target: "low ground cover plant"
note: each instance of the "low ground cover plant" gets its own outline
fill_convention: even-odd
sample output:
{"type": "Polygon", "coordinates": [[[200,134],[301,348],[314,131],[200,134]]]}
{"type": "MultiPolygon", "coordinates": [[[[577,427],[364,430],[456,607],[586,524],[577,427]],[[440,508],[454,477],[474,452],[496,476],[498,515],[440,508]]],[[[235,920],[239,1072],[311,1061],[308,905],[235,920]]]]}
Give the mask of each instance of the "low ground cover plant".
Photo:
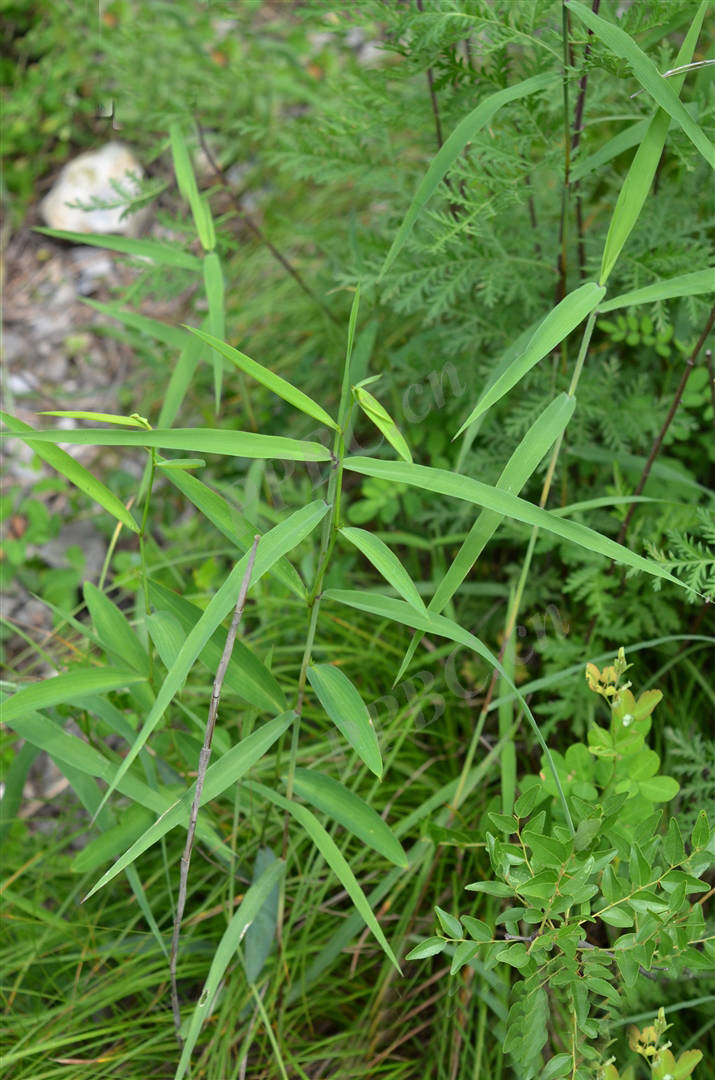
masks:
{"type": "Polygon", "coordinates": [[[163,58],[151,109],[146,55],[131,90],[112,78],[126,61],[130,32],[148,33],[145,5],[109,5],[117,39],[101,41],[117,114],[153,147],[167,198],[160,205],[164,239],[53,235],[133,257],[142,271],[129,295],[100,306],[135,345],[145,386],[123,413],[54,409],[73,429],[3,413],[4,440],[17,439],[96,507],[108,548],[100,579],[83,583],[80,604],[57,599],[51,678],[12,673],[4,687],[5,771],[0,828],[8,853],[4,1063],[9,1077],[55,1077],[70,1067],[102,1076],[544,1078],[709,1075],[712,1039],[712,764],[686,752],[693,739],[705,748],[714,699],[703,665],[712,645],[712,284],[706,233],[712,210],[712,92],[706,78],[706,3],[628,6],[549,2],[386,5],[375,1],[343,14],[313,3],[278,16],[269,3],[247,12],[216,4],[214,23],[177,4],[169,57],[185,57],[190,94],[176,96],[163,58]],[[50,755],[73,792],[51,842],[18,820],[24,781],[40,751],[50,755]],[[230,176],[236,135],[271,148],[248,171],[274,178],[261,215],[245,207],[230,176]],[[62,447],[116,447],[142,464],[142,479],[112,484],[62,447]],[[192,285],[190,316],[170,324],[140,313],[140,298],[192,285]],[[238,65],[248,113],[221,124],[238,65]],[[352,55],[348,35],[382,42],[375,67],[352,55]],[[266,103],[277,94],[280,124],[266,103]]]}

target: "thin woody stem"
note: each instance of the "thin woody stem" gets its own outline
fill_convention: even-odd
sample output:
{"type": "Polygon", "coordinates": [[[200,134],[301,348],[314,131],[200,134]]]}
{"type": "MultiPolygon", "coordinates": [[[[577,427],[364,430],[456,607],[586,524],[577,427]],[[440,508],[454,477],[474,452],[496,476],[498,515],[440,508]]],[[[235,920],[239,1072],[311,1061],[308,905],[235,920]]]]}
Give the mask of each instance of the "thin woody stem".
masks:
{"type": "Polygon", "coordinates": [[[192,804],[185,848],[181,859],[179,891],[173,929],[170,963],[172,1008],[178,1044],[184,1046],[180,1031],[181,1021],[176,972],[180,933],[187,894],[188,875],[202,792],[211,754],[211,746],[223,684],[243,611],[255,561],[256,553],[260,537],[256,534],[249,555],[245,573],[241,584],[235,609],[213,685],[203,746],[200,752],[194,796],[192,804]]]}

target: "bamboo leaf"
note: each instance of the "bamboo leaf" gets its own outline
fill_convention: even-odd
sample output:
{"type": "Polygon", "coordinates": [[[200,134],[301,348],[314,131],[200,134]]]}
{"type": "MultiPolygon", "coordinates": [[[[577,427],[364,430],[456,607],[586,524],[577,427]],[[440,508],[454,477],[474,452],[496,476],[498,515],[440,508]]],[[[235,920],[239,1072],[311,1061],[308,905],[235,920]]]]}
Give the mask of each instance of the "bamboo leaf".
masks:
{"type": "Polygon", "coordinates": [[[365,556],[385,579],[407,602],[412,604],[417,610],[424,611],[425,605],[409,575],[393,551],[379,538],[366,530],[350,527],[342,527],[339,532],[365,556]]]}
{"type": "MultiPolygon", "coordinates": [[[[690,116],[680,101],[670,80],[662,77],[652,61],[625,31],[597,15],[577,0],[567,0],[566,5],[612,52],[629,63],[637,80],[665,113],[679,124],[683,131],[711,166],[715,166],[715,148],[699,126],[690,116]]],[[[703,4],[694,21],[701,23],[708,5],[703,4]]],[[[679,54],[676,67],[688,62],[690,58],[683,60],[679,54]]]]}
{"type": "MultiPolygon", "coordinates": [[[[189,633],[175,663],[169,671],[157,695],[156,700],[133,744],[119,768],[104,797],[105,802],[124,775],[161,719],[171,701],[182,685],[188,673],[220,624],[233,608],[250,557],[249,553],[242,557],[202,614],[189,633]]],[[[261,538],[257,551],[250,584],[255,585],[278,559],[308,536],[327,513],[328,505],[321,500],[317,500],[294,513],[261,538]]]]}
{"type": "Polygon", "coordinates": [[[572,184],[577,182],[590,173],[597,170],[617,156],[640,143],[648,130],[649,120],[645,119],[633,122],[624,130],[610,139],[598,150],[586,157],[578,157],[570,174],[570,180],[572,184]]]}
{"type": "Polygon", "coordinates": [[[466,146],[490,121],[494,115],[503,105],[549,87],[557,76],[554,72],[538,75],[490,95],[462,120],[446,140],[432,161],[416,192],[385,259],[378,281],[383,278],[404,245],[421,211],[466,146]]]}
{"type": "MultiPolygon", "coordinates": [[[[204,285],[208,303],[208,323],[211,334],[214,338],[221,340],[225,337],[224,298],[224,279],[220,259],[216,251],[210,251],[204,258],[203,266],[204,276],[204,285]]],[[[213,361],[215,404],[216,412],[220,407],[223,367],[223,361],[215,350],[212,354],[213,361]]]]}
{"type": "Polygon", "coordinates": [[[307,673],[308,679],[326,713],[353,748],[360,758],[371,771],[381,779],[383,766],[378,742],[372,719],[359,693],[347,676],[338,668],[330,664],[309,666],[307,673]]]}
{"type": "Polygon", "coordinates": [[[439,469],[401,462],[392,462],[360,457],[347,457],[344,463],[346,469],[393,482],[410,484],[423,490],[430,491],[471,502],[523,523],[541,528],[596,554],[683,586],[659,564],[636,554],[627,548],[583,525],[555,515],[507,492],[473,479],[439,469]]]}
{"type": "Polygon", "coordinates": [[[655,302],[676,297],[715,292],[715,267],[680,275],[625,293],[599,305],[599,315],[622,307],[655,302]]]}
{"type": "Polygon", "coordinates": [[[323,594],[325,598],[392,620],[415,629],[445,637],[465,646],[475,652],[499,673],[514,693],[540,745],[550,769],[559,795],[566,820],[573,836],[574,830],[570,813],[553,760],[536,721],[524,698],[500,662],[479,639],[446,617],[427,612],[420,614],[405,602],[376,593],[347,590],[329,589],[323,594]]]}
{"type": "Polygon", "coordinates": [[[122,324],[161,341],[172,349],[182,349],[187,345],[188,336],[183,328],[168,324],[135,312],[123,309],[116,303],[104,303],[86,298],[81,298],[83,303],[95,310],[117,320],[122,324]]]}
{"type": "MultiPolygon", "coordinates": [[[[70,767],[109,783],[116,771],[115,764],[79,737],[70,734],[46,715],[32,711],[26,710],[8,722],[15,732],[29,743],[45,751],[61,768],[70,767]]],[[[166,790],[152,788],[131,773],[126,773],[116,786],[118,791],[136,803],[149,809],[156,814],[162,814],[173,805],[174,799],[166,790]]],[[[205,823],[200,821],[196,831],[214,851],[221,852],[223,844],[214,831],[205,823]]],[[[105,803],[101,803],[97,810],[98,817],[105,803]]]]}
{"type": "MultiPolygon", "coordinates": [[[[605,284],[636,222],[649,191],[660,159],[670,124],[670,113],[659,108],[654,115],[639,145],[621,189],[611,218],[603,252],[599,280],[605,284]]],[[[707,8],[706,0],[698,9],[677,56],[676,66],[688,63],[692,58],[707,8]]],[[[656,70],[655,78],[679,104],[676,94],[680,92],[685,75],[674,77],[672,89],[656,70]]],[[[647,59],[624,32],[614,27],[609,27],[625,38],[650,65],[647,59]]],[[[582,18],[586,9],[579,5],[580,9],[577,13],[582,18]]]]}
{"type": "Polygon", "coordinates": [[[361,386],[357,386],[352,389],[356,399],[366,416],[371,420],[397,452],[405,461],[412,462],[411,452],[403,436],[392,418],[387,411],[376,398],[361,386]]]}
{"type": "Polygon", "coordinates": [[[149,657],[126,618],[116,605],[91,582],[85,582],[83,589],[85,602],[89,611],[97,635],[106,651],[117,656],[134,670],[146,677],[149,677],[149,657]]]}
{"type": "Polygon", "coordinates": [[[194,328],[185,328],[229,360],[238,368],[294,407],[333,429],[337,428],[336,423],[323,408],[304,393],[275,373],[224,342],[217,337],[194,328]]]}
{"type": "Polygon", "coordinates": [[[174,169],[180,193],[189,204],[198,236],[205,251],[211,252],[215,246],[215,236],[211,216],[206,203],[200,196],[190,158],[181,127],[175,122],[170,125],[170,140],[174,169]]]}
{"type": "MultiPolygon", "coordinates": [[[[295,719],[295,712],[289,711],[264,723],[208,767],[201,796],[200,806],[216,799],[254,767],[295,719]]],[[[131,845],[97,881],[85,898],[89,898],[102,888],[147,850],[179,824],[187,828],[195,791],[195,782],[179,799],[162,808],[161,816],[153,821],[131,845]]]]}
{"type": "MultiPolygon", "coordinates": [[[[171,481],[202,514],[225,536],[242,551],[248,551],[252,544],[256,529],[236,508],[231,506],[223,497],[196,477],[182,473],[168,475],[171,481]]],[[[270,572],[273,577],[279,581],[301,600],[305,599],[305,587],[298,573],[289,561],[284,558],[277,562],[270,572]]]]}
{"type": "Polygon", "coordinates": [[[169,266],[199,272],[201,268],[201,259],[177,248],[150,240],[111,235],[95,235],[37,227],[33,231],[56,238],[69,241],[75,244],[94,246],[144,259],[149,259],[159,265],[169,266]]]}
{"type": "Polygon", "coordinates": [[[15,720],[26,712],[37,710],[63,704],[74,703],[91,694],[104,693],[137,683],[146,681],[145,676],[133,671],[122,671],[108,666],[102,668],[78,666],[68,672],[25,686],[2,702],[2,721],[12,726],[15,720]]]}
{"type": "Polygon", "coordinates": [[[175,1080],[182,1080],[188,1069],[193,1051],[203,1023],[210,1014],[215,997],[227,968],[234,959],[238,947],[246,932],[266,903],[285,870],[285,862],[277,859],[269,865],[256,882],[249,887],[227,927],[215,952],[203,990],[193,1012],[175,1075],[175,1080]]]}
{"type": "Polygon", "coordinates": [[[294,790],[304,799],[331,818],[337,821],[366,844],[398,866],[407,867],[407,857],[401,845],[387,824],[363,799],[336,780],[316,770],[297,767],[294,776],[294,790]]]}
{"type": "Polygon", "coordinates": [[[88,411],[58,410],[43,410],[37,415],[72,418],[74,419],[91,420],[98,422],[111,423],[119,425],[146,430],[145,425],[135,416],[127,416],[88,411]]]}
{"type": "Polygon", "coordinates": [[[457,433],[456,438],[476,419],[498,401],[511,389],[541,360],[560,344],[598,305],[605,292],[605,288],[593,282],[589,282],[575,290],[562,300],[543,320],[528,343],[524,352],[520,354],[490,389],[478,402],[457,433]]]}
{"type": "Polygon", "coordinates": [[[212,453],[236,457],[305,461],[330,461],[330,451],[318,443],[256,433],[218,429],[196,428],[141,431],[118,431],[110,429],[88,429],[35,431],[24,424],[24,430],[12,431],[27,442],[86,445],[154,447],[199,453],[212,453]]]}
{"type": "Polygon", "coordinates": [[[262,784],[251,781],[245,781],[246,787],[264,797],[292,815],[303,827],[313,841],[328,865],[347,892],[356,909],[379,943],[383,950],[400,974],[401,970],[393,953],[362,889],[347,862],[333,840],[314,815],[305,807],[280,795],[262,784]]]}
{"type": "Polygon", "coordinates": [[[116,496],[68,453],[57,446],[47,445],[30,437],[36,434],[30,426],[6,413],[0,411],[0,418],[13,434],[23,439],[34,453],[100,506],[133,532],[139,534],[139,528],[131,514],[116,496]]]}
{"type": "MultiPolygon", "coordinates": [[[[225,686],[248,703],[263,711],[275,714],[286,710],[286,701],[282,689],[275,678],[262,662],[238,636],[234,643],[233,652],[226,671],[225,686]]],[[[202,609],[154,580],[149,582],[149,595],[151,604],[160,612],[171,615],[177,622],[180,629],[182,643],[201,619],[202,609]]],[[[225,642],[225,633],[218,629],[210,638],[198,657],[212,673],[217,670],[225,642]]],[[[171,634],[169,627],[159,629],[164,629],[171,634]]]]}

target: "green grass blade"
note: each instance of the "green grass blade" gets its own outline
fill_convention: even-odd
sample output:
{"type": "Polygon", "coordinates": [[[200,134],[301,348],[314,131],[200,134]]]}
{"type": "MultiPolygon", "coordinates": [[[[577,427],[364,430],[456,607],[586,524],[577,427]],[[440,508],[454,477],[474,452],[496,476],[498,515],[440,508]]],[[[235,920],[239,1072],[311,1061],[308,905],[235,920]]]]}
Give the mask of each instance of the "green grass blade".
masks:
{"type": "Polygon", "coordinates": [[[148,678],[150,669],[149,657],[125,616],[113,602],[91,582],[85,582],[83,588],[85,602],[89,611],[97,636],[108,653],[115,655],[131,668],[148,678]]]}
{"type": "MultiPolygon", "coordinates": [[[[621,189],[611,218],[603,252],[599,280],[605,284],[638,218],[651,186],[662,152],[670,124],[670,114],[660,108],[650,121],[648,129],[639,145],[621,189]]],[[[676,58],[676,66],[689,62],[692,58],[707,8],[707,2],[702,2],[696,14],[676,58]]],[[[683,85],[684,76],[674,76],[672,88],[666,85],[667,81],[656,73],[656,77],[674,98],[683,85]]],[[[583,12],[592,17],[590,12],[579,4],[579,14],[583,19],[583,12]]],[[[618,30],[629,41],[629,37],[618,30]]]]}
{"type": "Polygon", "coordinates": [[[319,462],[330,460],[330,451],[318,443],[277,436],[219,429],[194,428],[141,431],[118,431],[110,429],[88,429],[35,431],[24,426],[25,430],[13,432],[25,441],[85,445],[153,447],[198,453],[212,453],[237,457],[319,462]]]}
{"type": "MultiPolygon", "coordinates": [[[[525,435],[509,459],[496,483],[495,488],[514,494],[519,493],[549,449],[564,431],[575,409],[576,399],[564,393],[551,402],[525,435]]],[[[439,584],[428,606],[428,610],[440,613],[459,588],[503,520],[504,516],[489,510],[482,510],[473,525],[446,573],[439,584]]],[[[414,635],[400,668],[394,682],[399,682],[412,659],[420,641],[420,635],[414,635]]]]}
{"type": "Polygon", "coordinates": [[[338,531],[363,554],[400,596],[420,611],[425,611],[425,605],[409,575],[393,551],[379,538],[366,530],[352,527],[343,527],[338,531]]]}
{"type": "Polygon", "coordinates": [[[150,240],[111,235],[95,235],[38,227],[32,231],[81,245],[95,246],[120,253],[151,260],[156,264],[200,272],[201,268],[201,259],[177,248],[150,240]]]}
{"type": "Polygon", "coordinates": [[[480,130],[486,126],[501,107],[513,101],[549,87],[557,77],[556,72],[538,75],[490,95],[462,120],[446,140],[432,161],[416,192],[385,259],[378,280],[384,276],[404,245],[421,211],[433,194],[459,155],[480,130]]]}
{"type": "Polygon", "coordinates": [[[324,599],[330,600],[395,621],[403,625],[425,632],[430,632],[461,644],[475,652],[500,674],[515,695],[533,731],[549,765],[560,799],[566,820],[573,834],[574,830],[569,809],[550,752],[537,723],[524,698],[500,662],[479,639],[448,618],[427,612],[423,616],[404,602],[377,593],[332,589],[324,592],[324,599]]]}
{"type": "Polygon", "coordinates": [[[599,305],[599,315],[623,307],[647,303],[653,303],[661,300],[715,292],[715,268],[701,270],[680,275],[625,293],[599,305]]]}
{"type": "MultiPolygon", "coordinates": [[[[216,252],[212,251],[203,258],[204,285],[208,304],[208,323],[211,336],[222,341],[225,336],[224,289],[224,279],[220,259],[216,252]]],[[[220,405],[223,370],[224,365],[220,355],[214,350],[212,354],[213,361],[215,405],[217,413],[220,405]]]]}
{"type": "Polygon", "coordinates": [[[331,837],[313,814],[306,807],[287,799],[263,785],[252,781],[246,781],[246,787],[287,811],[300,823],[313,841],[328,865],[345,889],[364,922],[369,928],[398,972],[402,974],[399,965],[363,891],[346,860],[331,837]]]}
{"type": "MultiPolygon", "coordinates": [[[[261,710],[273,714],[282,713],[286,708],[286,701],[282,689],[275,678],[262,662],[238,636],[234,643],[233,652],[226,671],[225,686],[243,700],[261,710]]],[[[182,643],[197,624],[202,614],[202,609],[156,581],[149,581],[149,601],[158,611],[171,615],[179,625],[182,643]]],[[[221,630],[216,630],[198,656],[210,671],[215,672],[219,665],[225,642],[225,633],[221,630]]]]}
{"type": "Polygon", "coordinates": [[[4,768],[3,781],[3,792],[0,801],[0,845],[4,844],[7,834],[15,821],[23,799],[23,790],[30,768],[40,752],[39,748],[26,741],[20,749],[15,752],[9,766],[4,768]]]}
{"type": "Polygon", "coordinates": [[[370,847],[398,866],[407,867],[407,858],[402,846],[384,820],[361,798],[338,781],[314,769],[295,768],[294,788],[298,795],[331,818],[335,820],[370,847]]]}
{"type": "Polygon", "coordinates": [[[0,418],[12,433],[22,438],[35,454],[63,476],[75,486],[134,533],[139,533],[139,528],[131,514],[122,503],[111,491],[70,455],[57,446],[46,445],[40,440],[36,442],[32,437],[35,433],[30,426],[6,413],[0,411],[0,418]]]}
{"type": "Polygon", "coordinates": [[[378,778],[382,777],[383,765],[378,741],[373,722],[359,693],[347,676],[338,668],[330,664],[310,666],[307,671],[308,679],[326,713],[365,764],[378,778]]]}
{"type": "MultiPolygon", "coordinates": [[[[566,5],[613,53],[629,63],[637,80],[666,114],[678,123],[686,135],[711,166],[715,166],[715,148],[699,126],[690,116],[679,99],[670,79],[666,79],[661,76],[654,64],[625,31],[597,15],[577,0],[567,0],[566,5]]],[[[694,22],[701,24],[708,6],[705,2],[696,15],[694,22]]],[[[688,62],[692,55],[686,61],[678,57],[676,67],[688,62]]]]}
{"type": "MultiPolygon", "coordinates": [[[[201,806],[219,797],[256,765],[294,720],[295,714],[289,711],[264,723],[208,767],[201,796],[201,806]]],[[[195,791],[195,782],[179,799],[171,804],[116,860],[95,884],[84,899],[89,898],[101,889],[146,851],[177,826],[187,827],[195,791]]],[[[107,847],[106,858],[114,857],[114,852],[107,847]]]]}
{"type": "MultiPolygon", "coordinates": [[[[219,494],[194,476],[183,473],[172,474],[168,476],[172,482],[186,497],[219,531],[244,552],[250,550],[256,530],[254,526],[219,494]]],[[[305,588],[299,574],[287,559],[280,559],[269,573],[301,600],[305,600],[305,588]]]]}
{"type": "Polygon", "coordinates": [[[606,289],[593,282],[589,282],[575,290],[562,300],[542,321],[524,350],[478,402],[455,436],[459,436],[469,425],[498,401],[511,389],[542,359],[550,353],[597,307],[606,289]]]}
{"type": "Polygon", "coordinates": [[[618,563],[670,581],[682,587],[681,583],[654,561],[640,556],[612,540],[579,523],[558,517],[506,491],[502,491],[476,480],[446,471],[425,466],[360,457],[347,457],[343,465],[346,469],[393,482],[410,484],[424,490],[471,502],[529,525],[541,528],[586,549],[592,553],[601,555],[618,563]]]}
{"type": "Polygon", "coordinates": [[[162,342],[172,349],[182,349],[187,345],[188,336],[183,328],[165,323],[129,310],[122,309],[118,303],[104,303],[86,298],[82,298],[82,302],[93,309],[114,319],[127,326],[162,342]]]}
{"type": "Polygon", "coordinates": [[[224,342],[217,337],[199,330],[186,327],[195,335],[234,364],[238,368],[294,407],[321,423],[333,429],[337,429],[337,424],[323,408],[304,393],[275,373],[224,342]]]}
{"type": "Polygon", "coordinates": [[[285,863],[277,858],[266,869],[255,883],[250,886],[228,925],[215,952],[203,990],[193,1012],[175,1075],[175,1080],[182,1080],[188,1069],[193,1051],[203,1023],[209,1017],[213,1002],[227,968],[235,959],[236,951],[249,927],[254,921],[265,904],[284,873],[285,863]]]}
{"type": "MultiPolygon", "coordinates": [[[[191,668],[223,620],[234,608],[240,585],[246,572],[249,553],[242,557],[208,605],[188,635],[174,665],[168,673],[159,691],[155,702],[133,744],[120,766],[105,795],[105,801],[122,778],[159,722],[170,703],[183,684],[191,668]]],[[[277,560],[307,537],[328,512],[328,505],[321,500],[317,500],[294,513],[262,537],[257,550],[251,581],[252,586],[272,567],[277,560]]]]}

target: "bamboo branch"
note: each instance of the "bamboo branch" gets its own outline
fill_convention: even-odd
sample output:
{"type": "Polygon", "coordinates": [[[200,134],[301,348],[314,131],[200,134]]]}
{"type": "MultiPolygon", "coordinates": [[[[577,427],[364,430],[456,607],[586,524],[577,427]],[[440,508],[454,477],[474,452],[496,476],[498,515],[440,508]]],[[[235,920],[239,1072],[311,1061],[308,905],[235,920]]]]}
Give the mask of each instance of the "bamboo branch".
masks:
{"type": "Polygon", "coordinates": [[[260,537],[256,534],[249,556],[245,574],[242,581],[234,613],[213,685],[203,745],[200,754],[195,789],[184,852],[181,859],[179,891],[173,929],[170,963],[172,1008],[178,1044],[184,1046],[180,1031],[181,1023],[176,971],[180,932],[187,895],[188,875],[202,792],[210,758],[212,741],[223,683],[231,656],[239,624],[243,613],[260,537]]]}

